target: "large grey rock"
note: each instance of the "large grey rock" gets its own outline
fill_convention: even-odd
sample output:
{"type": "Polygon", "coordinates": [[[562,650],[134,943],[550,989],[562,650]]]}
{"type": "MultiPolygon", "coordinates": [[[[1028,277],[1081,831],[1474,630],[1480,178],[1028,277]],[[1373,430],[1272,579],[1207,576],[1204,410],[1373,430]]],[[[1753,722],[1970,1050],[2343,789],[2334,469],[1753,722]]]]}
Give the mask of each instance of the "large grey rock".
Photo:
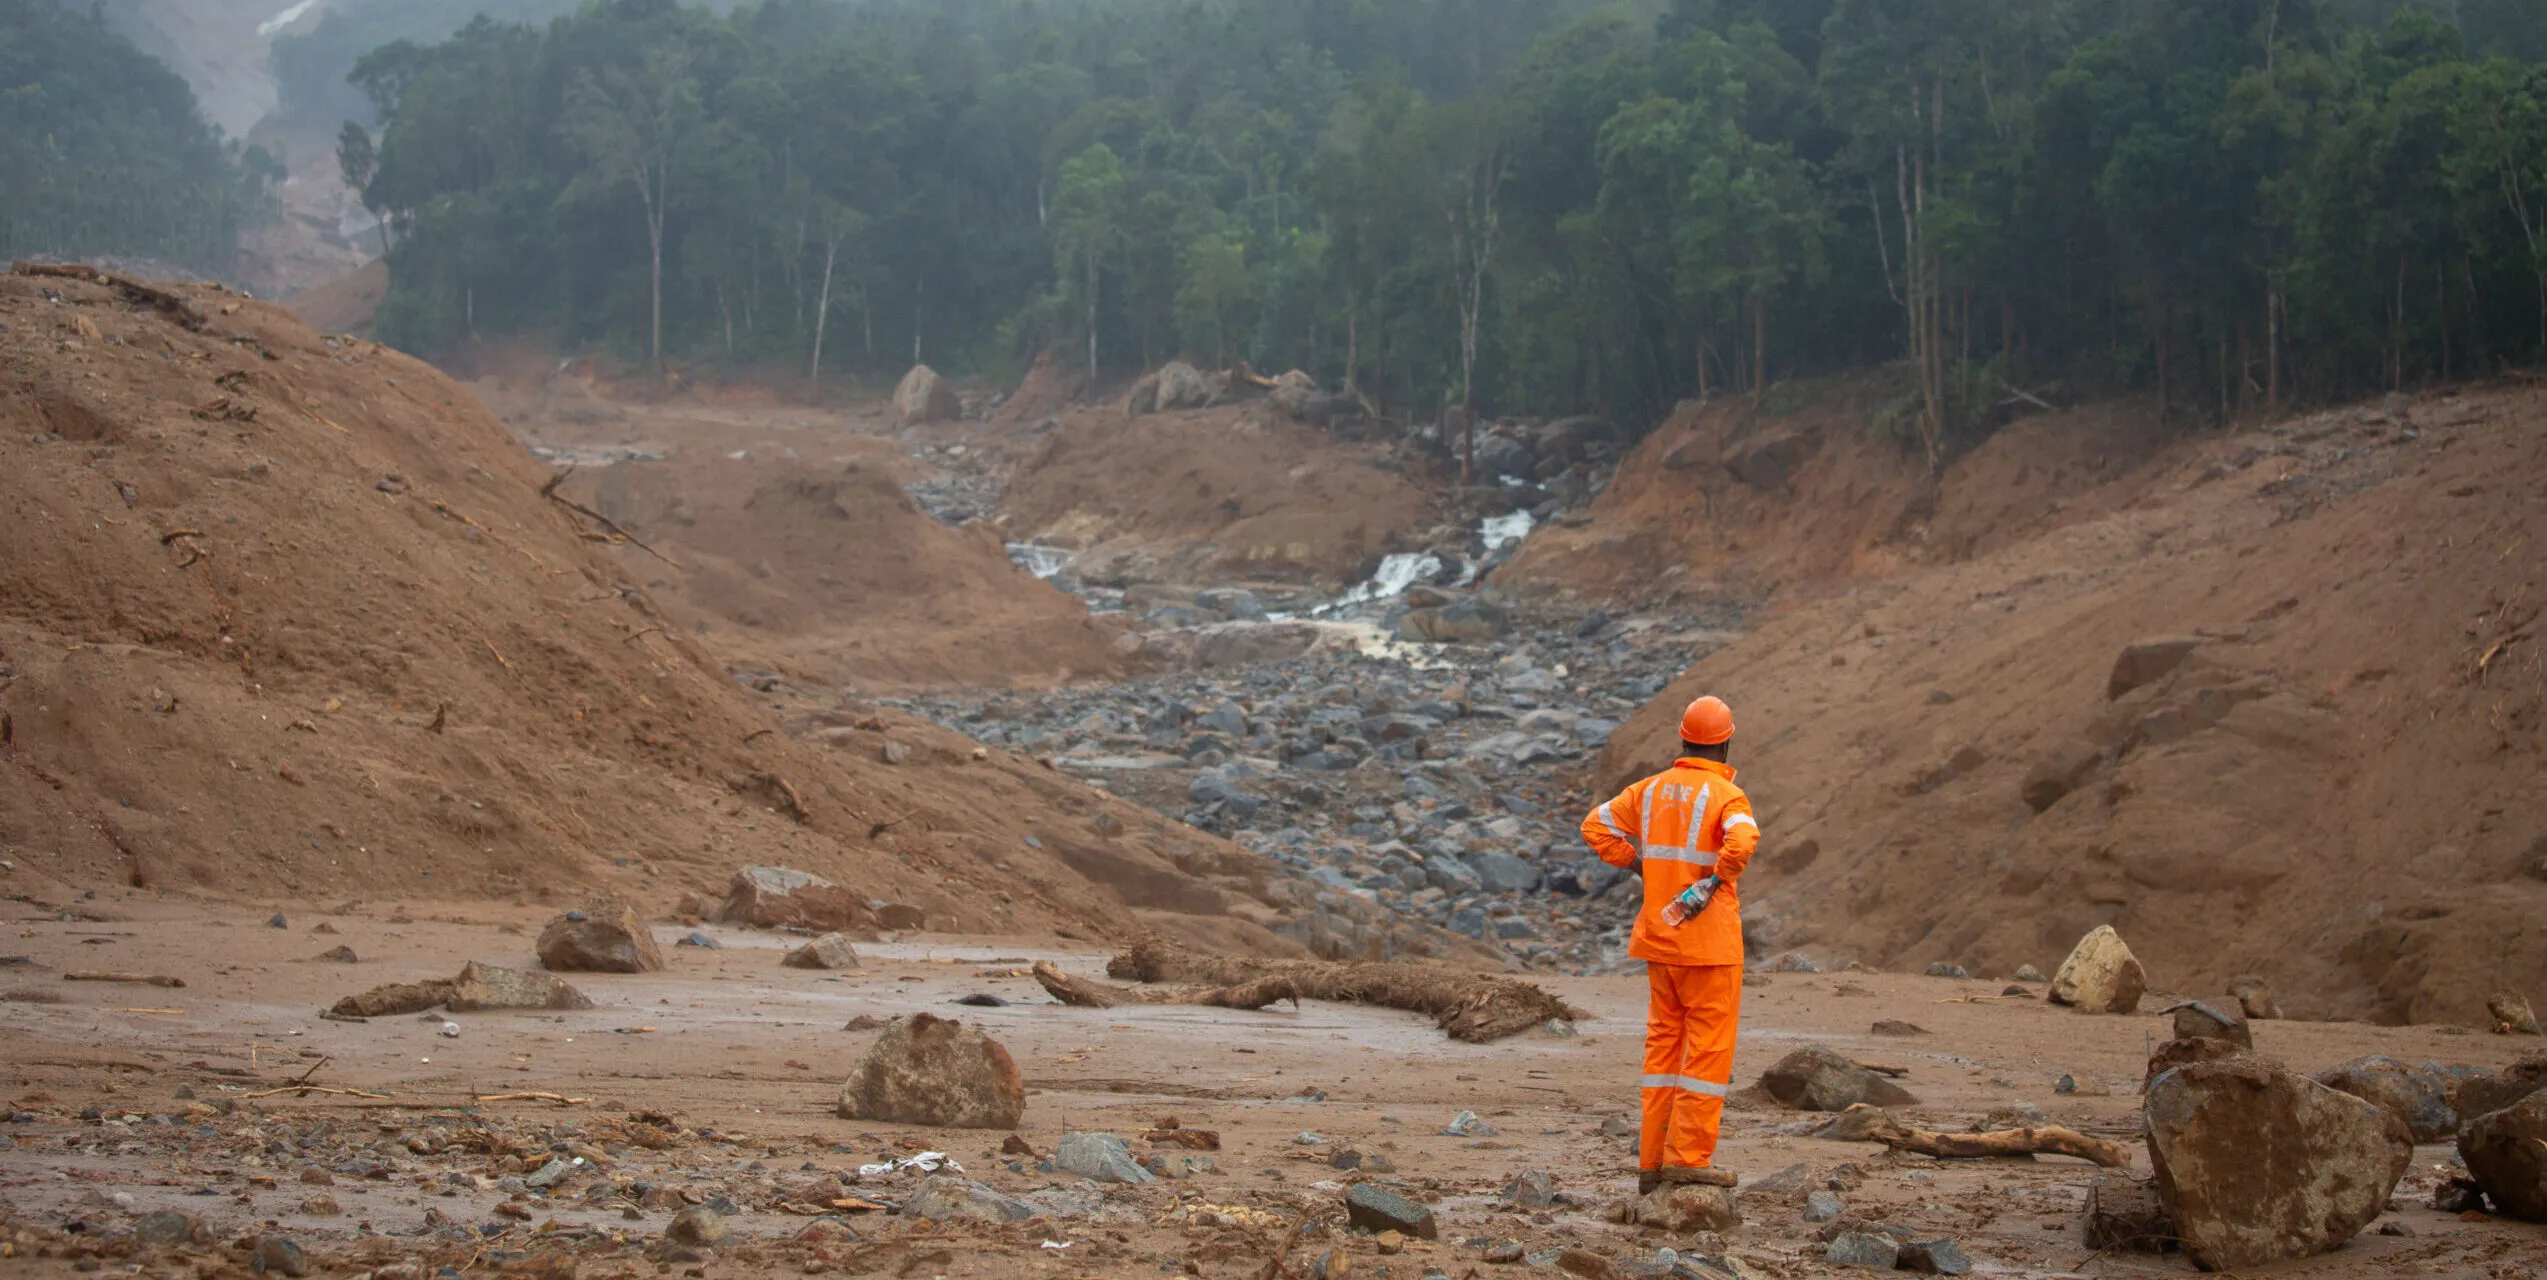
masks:
{"type": "Polygon", "coordinates": [[[1317,646],[1326,634],[1313,625],[1294,622],[1230,622],[1201,627],[1193,633],[1190,664],[1203,670],[1254,666],[1284,662],[1304,656],[1317,646]]]}
{"type": "Polygon", "coordinates": [[[962,1023],[922,1013],[889,1024],[843,1084],[837,1108],[843,1118],[946,1128],[1015,1129],[1026,1105],[1022,1076],[1010,1055],[999,1043],[962,1023]]]}
{"type": "Polygon", "coordinates": [[[1393,1230],[1414,1238],[1433,1240],[1438,1238],[1438,1226],[1430,1208],[1394,1191],[1368,1183],[1352,1185],[1347,1194],[1348,1224],[1352,1230],[1374,1233],[1393,1230]]]}
{"type": "Polygon", "coordinates": [[[1556,1196],[1553,1175],[1541,1170],[1529,1170],[1518,1174],[1503,1190],[1500,1198],[1505,1203],[1526,1209],[1543,1209],[1554,1205],[1556,1196]]]}
{"type": "Polygon", "coordinates": [[[1503,608],[1470,595],[1435,608],[1411,609],[1397,621],[1396,630],[1400,639],[1443,644],[1483,644],[1502,637],[1510,627],[1510,615],[1503,608]]]}
{"type": "Polygon", "coordinates": [[[573,987],[550,974],[509,969],[471,961],[452,984],[445,1007],[454,1012],[472,1012],[514,1010],[575,1010],[593,1008],[592,1001],[573,987]]]}
{"type": "Polygon", "coordinates": [[[664,1238],[672,1243],[698,1248],[714,1248],[731,1237],[731,1230],[715,1209],[702,1205],[688,1207],[677,1212],[666,1226],[664,1238]]]}
{"type": "Polygon", "coordinates": [[[737,870],[730,883],[728,895],[716,916],[722,922],[765,928],[792,927],[824,932],[845,930],[865,925],[870,913],[858,895],[817,875],[792,868],[761,866],[737,870]]]}
{"type": "Polygon", "coordinates": [[[849,939],[840,933],[826,933],[791,950],[781,960],[785,967],[815,970],[851,970],[859,967],[860,959],[849,939]]]}
{"type": "Polygon", "coordinates": [[[2331,1089],[2251,1055],[2172,1068],[2150,1084],[2146,1105],[2147,1138],[2160,1198],[2190,1257],[2205,1269],[2245,1268],[2312,1256],[2339,1246],[2379,1217],[2412,1158],[2414,1144],[2405,1124],[2382,1107],[2331,1089]]]}
{"type": "Polygon", "coordinates": [[[1897,1268],[1901,1245],[1889,1236],[1872,1232],[1850,1232],[1838,1235],[1829,1242],[1825,1251],[1826,1260],[1835,1265],[1890,1271],[1897,1268]]]}
{"type": "Polygon", "coordinates": [[[369,1018],[394,1016],[424,1011],[445,1004],[451,997],[454,984],[448,980],[430,980],[419,983],[394,983],[381,985],[363,993],[342,998],[328,1010],[335,1017],[369,1018]]]}
{"type": "Polygon", "coordinates": [[[1900,1086],[1824,1046],[1809,1045],[1788,1054],[1763,1073],[1758,1084],[1779,1104],[1797,1110],[1840,1112],[1861,1103],[1882,1107],[1917,1105],[1918,1099],[1900,1086]]]}
{"type": "Polygon", "coordinates": [[[1035,1207],[964,1178],[949,1174],[940,1174],[927,1179],[904,1201],[903,1210],[906,1215],[936,1221],[967,1221],[994,1225],[1022,1221],[1037,1214],[1035,1207]]]}
{"type": "Polygon", "coordinates": [[[1954,1239],[1941,1237],[1907,1242],[1901,1248],[1895,1269],[1918,1274],[1956,1276],[1969,1273],[1973,1264],[1967,1252],[1954,1239]]]}
{"type": "Polygon", "coordinates": [[[298,1280],[311,1274],[314,1266],[300,1245],[289,1237],[281,1235],[266,1235],[257,1240],[251,1256],[251,1269],[258,1274],[287,1277],[298,1280]]]}
{"type": "Polygon", "coordinates": [[[2514,1106],[2474,1118],[2458,1137],[2458,1150],[2474,1179],[2502,1214],[2526,1221],[2547,1223],[2547,1093],[2533,1093],[2514,1106]]]}
{"type": "Polygon", "coordinates": [[[961,413],[960,402],[952,385],[927,365],[921,363],[909,370],[898,385],[894,395],[894,404],[900,425],[907,426],[954,420],[961,413]]]}
{"type": "Polygon", "coordinates": [[[1182,361],[1171,361],[1162,367],[1156,375],[1155,410],[1164,412],[1205,407],[1211,399],[1212,391],[1209,379],[1195,367],[1182,361]]]}
{"type": "Polygon", "coordinates": [[[2109,676],[2107,695],[2109,699],[2118,699],[2133,690],[2173,672],[2203,642],[2199,637],[2179,636],[2148,639],[2128,645],[2121,651],[2109,676]]]}
{"type": "Polygon", "coordinates": [[[2053,1002],[2073,1006],[2085,1012],[2127,1014],[2135,1011],[2146,988],[2145,971],[2112,926],[2100,926],[2083,937],[2053,977],[2049,997],[2053,1002]]]}
{"type": "Polygon", "coordinates": [[[2449,1081],[2431,1067],[2413,1067],[2389,1057],[2373,1054],[2314,1074],[2313,1079],[2326,1086],[2381,1106],[2405,1123],[2417,1144],[2447,1141],[2459,1132],[2459,1114],[2451,1107],[2449,1081]]]}
{"type": "Polygon", "coordinates": [[[535,949],[543,967],[558,972],[638,973],[663,970],[665,961],[650,931],[625,904],[609,904],[555,918],[543,929],[535,949]]]}
{"type": "Polygon", "coordinates": [[[1483,890],[1487,892],[1527,892],[1536,889],[1540,879],[1537,867],[1516,856],[1499,851],[1469,854],[1464,860],[1475,873],[1483,890]]]}
{"type": "Polygon", "coordinates": [[[1054,1162],[1061,1171],[1097,1182],[1139,1184],[1154,1181],[1154,1176],[1133,1159],[1127,1143],[1112,1133],[1067,1133],[1059,1143],[1054,1162]]]}

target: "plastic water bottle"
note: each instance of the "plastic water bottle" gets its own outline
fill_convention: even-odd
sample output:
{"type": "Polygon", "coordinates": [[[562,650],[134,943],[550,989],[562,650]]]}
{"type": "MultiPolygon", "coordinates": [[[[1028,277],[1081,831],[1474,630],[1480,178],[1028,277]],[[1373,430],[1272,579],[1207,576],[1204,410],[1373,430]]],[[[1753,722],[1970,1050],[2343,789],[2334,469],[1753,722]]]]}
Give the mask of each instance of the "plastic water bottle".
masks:
{"type": "Polygon", "coordinates": [[[1677,928],[1702,912],[1709,904],[1720,883],[1717,878],[1710,876],[1697,881],[1665,905],[1661,913],[1663,921],[1667,926],[1677,928]]]}

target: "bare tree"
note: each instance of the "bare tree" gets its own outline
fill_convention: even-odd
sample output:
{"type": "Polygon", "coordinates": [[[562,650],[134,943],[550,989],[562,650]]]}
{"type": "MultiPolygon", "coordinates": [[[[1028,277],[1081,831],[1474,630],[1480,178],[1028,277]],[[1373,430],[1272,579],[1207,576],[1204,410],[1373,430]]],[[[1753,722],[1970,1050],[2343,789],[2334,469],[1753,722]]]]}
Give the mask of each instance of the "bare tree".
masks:
{"type": "Polygon", "coordinates": [[[1484,290],[1499,226],[1497,196],[1507,162],[1500,136],[1490,119],[1463,124],[1476,131],[1462,172],[1451,188],[1447,211],[1461,347],[1462,483],[1473,480],[1475,453],[1474,377],[1484,290]]]}
{"type": "Polygon", "coordinates": [[[598,77],[581,73],[568,90],[560,133],[591,167],[594,183],[605,187],[627,182],[635,184],[646,217],[650,254],[651,287],[650,362],[662,366],[662,312],[665,227],[675,144],[694,104],[696,86],[688,74],[688,53],[675,47],[650,50],[637,71],[611,67],[598,77]]]}

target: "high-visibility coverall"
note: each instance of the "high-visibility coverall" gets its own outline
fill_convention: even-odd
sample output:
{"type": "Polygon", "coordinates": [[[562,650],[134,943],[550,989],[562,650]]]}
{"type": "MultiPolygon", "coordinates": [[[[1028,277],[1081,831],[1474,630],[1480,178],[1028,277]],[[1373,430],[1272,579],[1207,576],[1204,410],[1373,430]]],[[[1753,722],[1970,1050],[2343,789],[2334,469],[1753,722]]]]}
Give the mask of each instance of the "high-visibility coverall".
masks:
{"type": "Polygon", "coordinates": [[[1634,925],[1628,954],[1649,963],[1650,1006],[1642,1089],[1641,1168],[1649,1173],[1667,1167],[1708,1167],[1716,1147],[1735,1049],[1744,956],[1737,883],[1760,841],[1757,821],[1730,765],[1699,758],[1682,758],[1661,774],[1638,781],[1588,814],[1581,829],[1586,841],[1603,861],[1624,868],[1642,863],[1643,901],[1634,925]],[[1691,885],[1712,874],[1722,883],[1708,908],[1676,929],[1663,923],[1661,909],[1691,885]]]}

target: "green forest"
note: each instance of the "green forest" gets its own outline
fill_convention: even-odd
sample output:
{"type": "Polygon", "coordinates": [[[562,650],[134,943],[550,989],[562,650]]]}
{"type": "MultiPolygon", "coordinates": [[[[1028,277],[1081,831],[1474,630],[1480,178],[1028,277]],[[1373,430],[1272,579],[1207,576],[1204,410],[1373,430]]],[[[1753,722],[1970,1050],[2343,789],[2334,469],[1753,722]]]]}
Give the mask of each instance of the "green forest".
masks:
{"type": "Polygon", "coordinates": [[[284,176],[280,164],[255,147],[241,153],[201,117],[190,86],[162,63],[142,53],[92,6],[69,6],[54,0],[0,0],[0,258],[35,255],[139,257],[213,274],[231,262],[241,225],[268,206],[268,189],[284,176]]]}

